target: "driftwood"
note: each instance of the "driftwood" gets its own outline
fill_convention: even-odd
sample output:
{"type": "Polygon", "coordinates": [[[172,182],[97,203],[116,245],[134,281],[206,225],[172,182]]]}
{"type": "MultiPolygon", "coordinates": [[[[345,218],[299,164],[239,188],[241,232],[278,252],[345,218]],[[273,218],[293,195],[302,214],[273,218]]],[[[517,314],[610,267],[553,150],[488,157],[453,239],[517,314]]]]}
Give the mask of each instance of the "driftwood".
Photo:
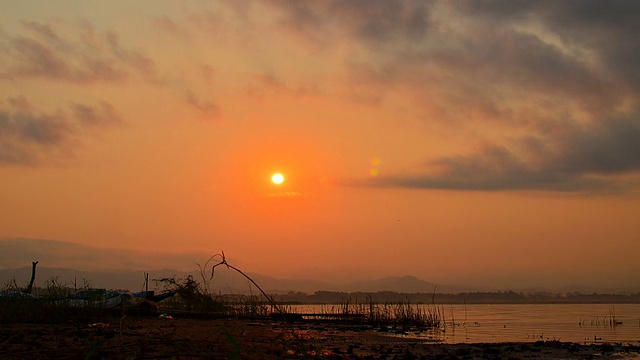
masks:
{"type": "Polygon", "coordinates": [[[32,290],[34,281],[35,281],[36,267],[38,263],[38,261],[34,261],[36,262],[32,262],[32,271],[31,278],[29,284],[25,290],[24,292],[30,294],[32,290]]]}

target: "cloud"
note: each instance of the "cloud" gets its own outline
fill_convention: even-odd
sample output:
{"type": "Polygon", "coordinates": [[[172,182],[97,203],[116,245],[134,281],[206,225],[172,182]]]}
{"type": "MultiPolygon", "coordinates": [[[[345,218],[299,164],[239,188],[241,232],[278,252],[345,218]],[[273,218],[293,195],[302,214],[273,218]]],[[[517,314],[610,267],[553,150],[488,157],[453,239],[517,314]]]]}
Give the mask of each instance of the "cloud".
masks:
{"type": "Polygon", "coordinates": [[[566,69],[567,57],[579,61],[596,60],[609,71],[625,74],[619,79],[638,80],[635,67],[619,67],[620,64],[631,64],[639,56],[640,42],[635,35],[640,29],[639,17],[640,5],[629,1],[609,1],[588,0],[577,3],[549,1],[532,3],[524,1],[433,1],[405,0],[349,1],[331,0],[320,2],[278,1],[271,3],[282,12],[282,24],[291,33],[308,41],[335,47],[337,43],[349,43],[354,48],[365,48],[379,60],[399,61],[413,54],[421,56],[426,65],[445,66],[449,64],[437,60],[452,60],[454,65],[496,66],[508,72],[502,65],[509,64],[536,74],[536,67],[550,67],[551,71],[566,69]],[[585,59],[592,55],[597,59],[585,59]]]}
{"type": "Polygon", "coordinates": [[[327,44],[327,49],[352,49],[344,55],[344,68],[352,85],[371,91],[376,88],[380,97],[390,93],[401,94],[414,100],[414,105],[423,108],[432,119],[446,121],[477,120],[477,108],[494,109],[493,120],[510,121],[523,106],[536,107],[561,104],[564,110],[577,108],[590,114],[614,107],[638,95],[637,90],[640,83],[635,64],[640,56],[640,40],[635,36],[640,30],[640,16],[636,5],[623,2],[586,1],[578,3],[539,2],[533,6],[526,2],[433,1],[374,1],[276,2],[276,7],[282,11],[282,22],[289,33],[315,44],[327,44]]]}
{"type": "Polygon", "coordinates": [[[628,190],[629,186],[637,186],[640,172],[640,124],[637,116],[632,119],[618,119],[601,124],[589,129],[573,128],[556,137],[552,143],[533,137],[526,137],[508,147],[495,144],[487,144],[471,154],[445,157],[429,160],[415,174],[382,177],[356,182],[358,185],[413,188],[495,191],[502,190],[534,190],[607,192],[628,190]]]}
{"type": "Polygon", "coordinates": [[[405,39],[413,40],[421,38],[428,32],[430,24],[429,19],[432,2],[414,1],[358,0],[351,1],[335,1],[310,2],[290,1],[272,3],[285,13],[281,23],[297,35],[316,45],[331,45],[336,36],[345,36],[356,42],[365,42],[368,46],[377,47],[383,47],[405,39]]]}
{"type": "Polygon", "coordinates": [[[122,118],[111,104],[102,102],[95,106],[76,103],[71,103],[67,109],[58,109],[54,111],[43,111],[37,108],[25,97],[8,98],[5,102],[0,102],[0,165],[33,165],[39,163],[42,159],[67,154],[73,151],[73,146],[79,142],[81,135],[94,129],[115,126],[123,123],[122,118]]]}
{"type": "Polygon", "coordinates": [[[206,115],[217,117],[220,113],[220,109],[215,103],[198,98],[192,91],[186,89],[185,93],[185,97],[187,104],[201,112],[206,115]]]}
{"type": "Polygon", "coordinates": [[[77,122],[84,126],[91,127],[106,127],[123,124],[123,119],[111,104],[103,101],[97,106],[90,106],[83,104],[72,103],[70,107],[77,122]]]}
{"type": "MultiPolygon", "coordinates": [[[[417,113],[416,120],[441,124],[438,128],[461,137],[473,134],[477,151],[463,155],[447,154],[425,160],[424,167],[393,177],[380,177],[361,182],[369,185],[420,188],[473,189],[480,190],[533,189],[568,191],[604,189],[618,186],[621,178],[636,176],[640,168],[637,157],[640,141],[640,72],[636,65],[640,60],[640,5],[625,1],[538,2],[512,1],[374,1],[276,2],[274,6],[281,11],[283,28],[294,37],[304,39],[304,44],[343,51],[343,71],[354,101],[370,98],[369,104],[382,106],[400,99],[417,113]]],[[[419,158],[427,158],[426,154],[414,154],[419,158]]]]}
{"type": "MultiPolygon", "coordinates": [[[[639,41],[626,35],[629,31],[619,26],[605,27],[610,23],[602,19],[602,28],[591,43],[583,39],[591,33],[583,20],[575,30],[558,27],[557,17],[578,23],[577,17],[570,12],[571,6],[559,6],[551,2],[543,2],[534,6],[519,2],[497,5],[469,2],[448,2],[396,1],[376,1],[276,2],[276,7],[281,10],[283,27],[293,36],[328,51],[340,49],[348,86],[353,90],[354,99],[368,98],[382,104],[387,96],[411,99],[413,105],[429,120],[456,123],[485,120],[513,123],[515,116],[530,109],[558,107],[558,111],[577,110],[600,116],[600,110],[613,108],[638,94],[630,91],[637,86],[628,82],[634,77],[620,72],[621,49],[635,48],[639,41]]],[[[593,18],[601,15],[596,11],[592,11],[593,18]]],[[[638,59],[637,53],[626,58],[638,59]]],[[[639,25],[628,24],[638,30],[639,25]]],[[[636,69],[627,65],[624,69],[636,69]]]]}
{"type": "Polygon", "coordinates": [[[297,84],[287,84],[279,77],[272,73],[260,73],[253,76],[250,82],[250,86],[247,91],[247,94],[253,97],[262,98],[269,94],[285,94],[294,97],[300,97],[317,96],[323,94],[323,90],[316,84],[305,84],[301,83],[297,84]]]}
{"type": "Polygon", "coordinates": [[[91,83],[101,81],[111,82],[124,80],[134,74],[148,81],[157,81],[155,63],[139,51],[128,49],[120,44],[118,35],[113,32],[96,32],[92,25],[86,23],[69,31],[66,27],[27,21],[22,21],[23,33],[16,35],[0,33],[0,63],[4,65],[0,73],[0,78],[8,79],[41,78],[66,81],[76,83],[91,83]],[[74,33],[75,37],[67,34],[74,33]]]}
{"type": "Polygon", "coordinates": [[[488,23],[499,23],[506,28],[523,30],[522,23],[529,23],[528,32],[537,36],[542,41],[552,43],[567,54],[579,57],[592,66],[592,70],[600,76],[609,77],[624,86],[631,86],[637,91],[640,84],[640,73],[633,67],[627,66],[635,63],[640,56],[640,41],[635,35],[640,29],[640,4],[627,1],[615,1],[603,2],[595,0],[589,0],[574,3],[546,1],[536,3],[503,1],[483,2],[466,1],[457,3],[465,5],[456,7],[463,16],[470,16],[488,23]]]}
{"type": "Polygon", "coordinates": [[[553,164],[558,169],[562,169],[568,172],[582,174],[580,173],[614,174],[640,171],[640,121],[640,113],[636,113],[633,117],[619,119],[595,125],[593,129],[585,130],[579,129],[562,140],[564,147],[563,152],[553,164]]]}

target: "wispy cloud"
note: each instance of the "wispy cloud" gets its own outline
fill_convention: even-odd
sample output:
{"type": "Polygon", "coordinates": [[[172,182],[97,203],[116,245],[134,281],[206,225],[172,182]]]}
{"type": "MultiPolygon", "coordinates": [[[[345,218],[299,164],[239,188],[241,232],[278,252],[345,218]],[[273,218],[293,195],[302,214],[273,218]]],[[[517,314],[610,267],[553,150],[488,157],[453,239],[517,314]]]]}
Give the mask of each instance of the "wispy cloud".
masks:
{"type": "Polygon", "coordinates": [[[158,81],[154,61],[137,50],[128,49],[120,44],[118,35],[113,32],[98,32],[88,22],[80,26],[64,25],[73,28],[69,32],[59,26],[29,21],[22,22],[23,32],[18,35],[0,33],[0,62],[4,65],[0,72],[0,78],[7,79],[36,78],[52,79],[78,83],[91,83],[99,81],[120,81],[134,75],[149,81],[158,81]]]}
{"type": "Polygon", "coordinates": [[[103,101],[97,106],[91,106],[83,104],[72,103],[70,107],[76,121],[83,126],[92,127],[106,127],[123,124],[123,120],[114,107],[109,103],[103,101]]]}
{"type": "Polygon", "coordinates": [[[75,103],[70,103],[67,109],[62,108],[51,111],[42,111],[35,106],[25,97],[7,98],[0,105],[0,165],[33,165],[39,163],[43,159],[73,152],[75,144],[81,142],[81,134],[96,128],[102,128],[122,124],[123,120],[111,104],[103,102],[97,105],[90,105],[75,103]]]}
{"type": "Polygon", "coordinates": [[[219,115],[220,111],[219,107],[211,101],[199,99],[191,90],[185,90],[185,97],[187,104],[201,112],[206,115],[215,117],[219,115]]]}

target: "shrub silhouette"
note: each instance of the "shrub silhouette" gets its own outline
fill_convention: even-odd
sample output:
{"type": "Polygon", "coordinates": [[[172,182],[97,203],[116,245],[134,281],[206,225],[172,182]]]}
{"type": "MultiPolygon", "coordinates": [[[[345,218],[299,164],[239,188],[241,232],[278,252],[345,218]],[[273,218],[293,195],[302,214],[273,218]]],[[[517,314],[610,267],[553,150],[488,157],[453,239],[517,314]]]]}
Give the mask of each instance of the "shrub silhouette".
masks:
{"type": "Polygon", "coordinates": [[[175,309],[184,310],[191,312],[214,313],[224,313],[225,309],[224,305],[220,302],[213,299],[210,293],[203,288],[199,282],[194,279],[192,275],[189,275],[184,278],[177,279],[173,278],[168,278],[154,279],[158,282],[164,284],[165,289],[171,291],[175,291],[176,295],[171,299],[167,301],[167,305],[175,309]]]}

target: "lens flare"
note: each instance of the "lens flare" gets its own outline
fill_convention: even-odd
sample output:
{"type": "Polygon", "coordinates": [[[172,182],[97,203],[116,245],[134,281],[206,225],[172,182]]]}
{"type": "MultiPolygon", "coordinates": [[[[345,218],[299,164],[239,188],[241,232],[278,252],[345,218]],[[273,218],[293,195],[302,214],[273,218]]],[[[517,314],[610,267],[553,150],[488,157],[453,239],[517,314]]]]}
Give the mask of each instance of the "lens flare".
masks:
{"type": "Polygon", "coordinates": [[[380,173],[379,166],[380,168],[381,163],[381,159],[377,157],[373,157],[370,161],[370,163],[372,167],[369,171],[369,174],[374,177],[379,175],[380,173]]]}

